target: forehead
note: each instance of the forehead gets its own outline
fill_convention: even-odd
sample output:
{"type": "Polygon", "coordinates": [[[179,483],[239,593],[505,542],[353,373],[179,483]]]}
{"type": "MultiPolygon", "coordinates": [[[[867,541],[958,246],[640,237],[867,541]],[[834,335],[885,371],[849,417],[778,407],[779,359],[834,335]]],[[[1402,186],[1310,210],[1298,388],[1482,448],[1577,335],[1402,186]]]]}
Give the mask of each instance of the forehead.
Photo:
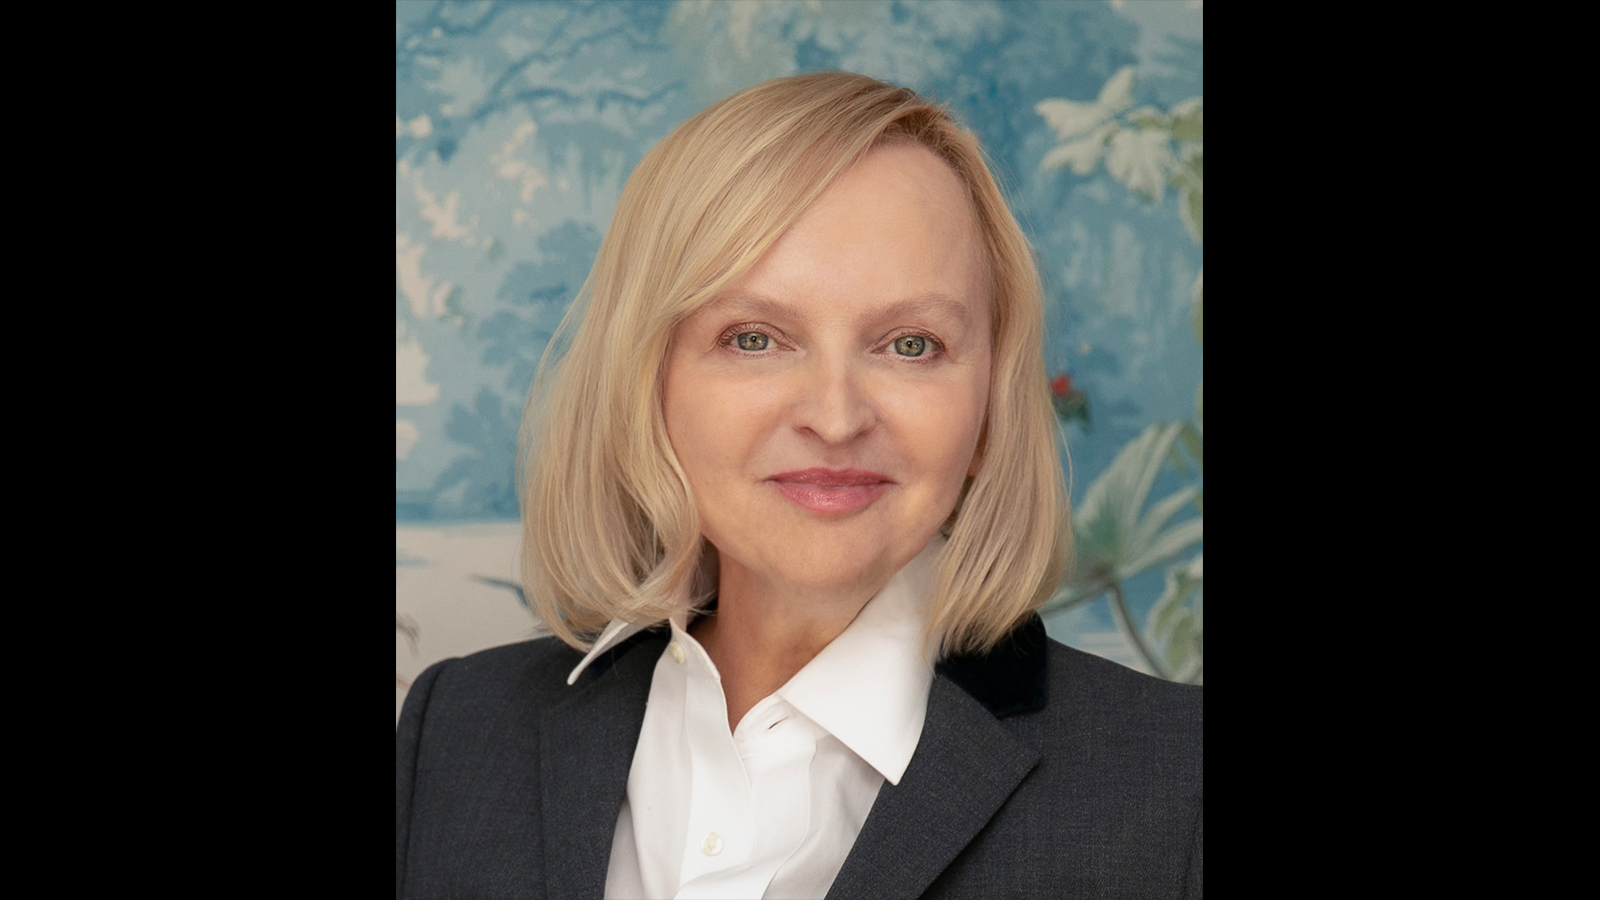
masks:
{"type": "Polygon", "coordinates": [[[825,191],[749,270],[714,301],[716,306],[753,297],[775,298],[791,304],[817,302],[866,310],[913,304],[959,312],[962,319],[977,323],[988,309],[988,263],[978,222],[964,184],[945,162],[920,144],[900,143],[876,147],[825,191]]]}

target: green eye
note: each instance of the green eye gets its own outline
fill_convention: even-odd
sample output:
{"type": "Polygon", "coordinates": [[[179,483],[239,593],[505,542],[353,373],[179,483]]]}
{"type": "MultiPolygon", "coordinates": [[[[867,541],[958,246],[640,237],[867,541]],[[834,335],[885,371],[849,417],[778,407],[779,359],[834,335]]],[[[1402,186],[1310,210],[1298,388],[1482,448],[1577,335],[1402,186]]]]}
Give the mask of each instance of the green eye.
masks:
{"type": "Polygon", "coordinates": [[[742,351],[757,352],[767,349],[769,342],[769,337],[765,334],[758,332],[747,332],[736,335],[735,342],[742,351]]]}
{"type": "Polygon", "coordinates": [[[896,353],[903,356],[916,357],[923,355],[927,348],[927,340],[924,336],[912,335],[906,335],[896,339],[893,345],[896,353]]]}

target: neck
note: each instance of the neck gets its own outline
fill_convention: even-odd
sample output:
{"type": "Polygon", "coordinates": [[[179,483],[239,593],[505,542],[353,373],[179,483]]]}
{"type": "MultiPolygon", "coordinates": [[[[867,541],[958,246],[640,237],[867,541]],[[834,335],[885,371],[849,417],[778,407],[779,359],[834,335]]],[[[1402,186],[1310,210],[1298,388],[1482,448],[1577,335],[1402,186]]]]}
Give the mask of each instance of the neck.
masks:
{"type": "Polygon", "coordinates": [[[718,668],[726,700],[730,732],[754,705],[777,690],[845,630],[886,581],[837,589],[811,590],[788,587],[749,577],[747,572],[725,564],[720,567],[717,607],[714,614],[697,620],[691,630],[718,668]]]}

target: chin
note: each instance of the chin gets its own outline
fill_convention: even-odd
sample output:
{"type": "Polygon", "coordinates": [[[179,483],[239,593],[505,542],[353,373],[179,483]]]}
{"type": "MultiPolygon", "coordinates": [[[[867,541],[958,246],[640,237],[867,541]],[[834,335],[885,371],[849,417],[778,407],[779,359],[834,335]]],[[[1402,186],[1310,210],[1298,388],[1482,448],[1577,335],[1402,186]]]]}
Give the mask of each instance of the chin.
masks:
{"type": "Polygon", "coordinates": [[[866,581],[886,580],[914,557],[918,549],[864,546],[861,541],[846,539],[795,543],[784,557],[784,563],[774,569],[780,577],[794,584],[816,589],[846,589],[866,581]]]}
{"type": "Polygon", "coordinates": [[[915,527],[893,504],[877,504],[846,516],[820,516],[785,502],[773,505],[753,504],[749,508],[760,513],[707,524],[719,526],[707,538],[718,551],[720,568],[725,572],[732,568],[745,570],[750,578],[809,591],[851,590],[865,583],[885,581],[917,555],[936,533],[942,520],[915,527]]]}

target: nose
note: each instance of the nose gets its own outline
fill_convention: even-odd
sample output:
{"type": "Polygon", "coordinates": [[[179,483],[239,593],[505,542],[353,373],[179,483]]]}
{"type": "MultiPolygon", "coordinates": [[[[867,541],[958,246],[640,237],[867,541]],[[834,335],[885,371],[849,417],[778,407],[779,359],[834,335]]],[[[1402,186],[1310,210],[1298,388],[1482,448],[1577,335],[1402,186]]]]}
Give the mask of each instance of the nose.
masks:
{"type": "Polygon", "coordinates": [[[871,430],[879,417],[866,382],[867,375],[858,364],[836,358],[831,360],[818,360],[816,364],[805,368],[794,408],[794,424],[797,429],[811,433],[828,445],[846,444],[871,430]]]}

